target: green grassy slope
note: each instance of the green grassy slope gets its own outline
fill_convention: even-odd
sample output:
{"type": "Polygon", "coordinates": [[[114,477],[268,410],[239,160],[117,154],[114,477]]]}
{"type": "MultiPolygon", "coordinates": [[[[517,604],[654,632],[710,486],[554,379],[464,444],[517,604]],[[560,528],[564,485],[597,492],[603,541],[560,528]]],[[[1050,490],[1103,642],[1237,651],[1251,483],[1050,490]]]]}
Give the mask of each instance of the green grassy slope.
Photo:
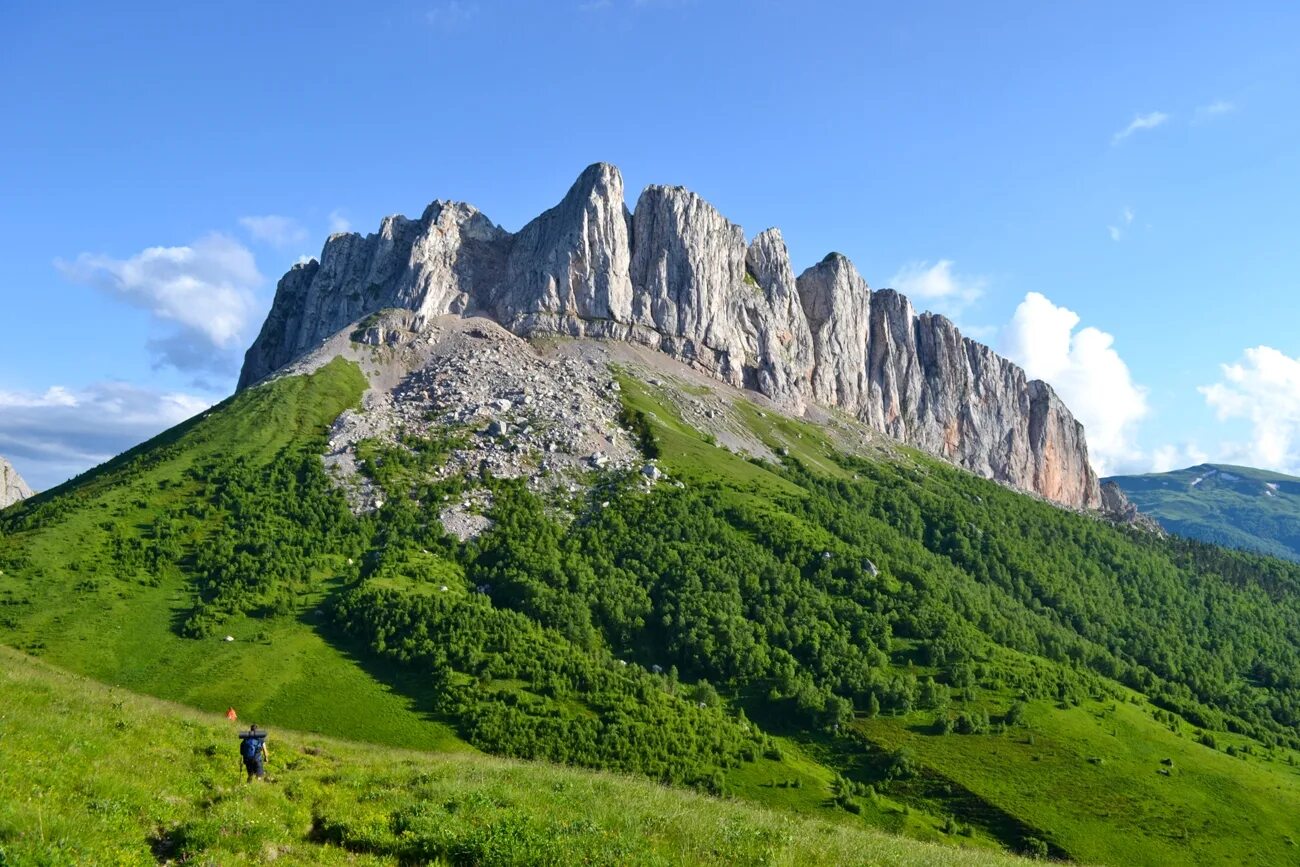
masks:
{"type": "MultiPolygon", "coordinates": [[[[304,594],[298,615],[274,618],[237,618],[212,637],[199,641],[182,639],[173,628],[192,601],[190,578],[177,569],[122,563],[120,539],[146,539],[157,521],[183,517],[198,495],[192,471],[217,457],[256,467],[300,442],[319,438],[338,413],[358,402],[365,384],[357,368],[338,360],[311,376],[290,378],[242,394],[76,480],[28,501],[9,525],[10,539],[0,552],[0,641],[42,656],[57,665],[135,690],[214,711],[233,706],[288,726],[415,748],[463,748],[459,740],[418,701],[420,690],[406,674],[372,661],[363,669],[345,648],[326,640],[318,626],[313,600],[323,597],[328,581],[304,594]]],[[[197,540],[224,518],[218,513],[191,522],[192,530],[177,544],[182,563],[197,540]]]]}
{"type": "Polygon", "coordinates": [[[419,863],[505,865],[510,864],[965,865],[980,867],[1024,862],[994,853],[965,852],[657,786],[644,780],[461,754],[428,754],[362,745],[277,728],[271,734],[268,784],[244,783],[233,734],[236,724],[72,676],[8,649],[0,648],[0,865],[194,863],[232,865],[258,863],[388,865],[419,863]]]}
{"type": "MultiPolygon", "coordinates": [[[[438,706],[437,697],[422,672],[381,657],[331,627],[325,608],[354,566],[345,555],[324,556],[313,566],[313,582],[297,590],[292,610],[277,614],[256,611],[232,616],[206,637],[183,637],[181,628],[194,605],[195,552],[230,516],[219,509],[199,512],[194,505],[211,494],[201,480],[215,463],[261,468],[321,439],[330,422],[359,399],[365,385],[356,367],[338,360],[310,376],[286,378],[242,394],[69,483],[7,512],[0,530],[0,641],[101,681],[216,713],[230,707],[270,724],[397,747],[451,751],[472,750],[438,706]],[[156,527],[180,526],[182,538],[170,540],[174,563],[133,556],[134,547],[165,544],[156,527]]],[[[846,818],[825,796],[837,773],[802,754],[797,744],[787,743],[782,761],[761,759],[725,772],[726,789],[760,803],[796,813],[846,818]]],[[[925,839],[941,839],[939,818],[880,797],[852,821],[925,839]]],[[[460,590],[459,569],[435,556],[406,552],[398,569],[427,576],[440,569],[460,590]]],[[[374,577],[372,586],[430,592],[429,587],[405,578],[374,577]]],[[[965,846],[995,847],[993,840],[979,836],[958,841],[965,846]]],[[[789,491],[798,489],[765,472],[753,474],[789,491]]],[[[735,458],[742,472],[751,466],[735,458]]]]}
{"type": "MultiPolygon", "coordinates": [[[[1111,700],[1061,709],[1043,701],[1029,705],[1025,723],[1000,734],[936,735],[932,715],[922,713],[860,722],[863,733],[882,748],[914,750],[920,764],[1034,828],[1059,848],[1108,864],[1246,863],[1282,864],[1300,861],[1294,815],[1300,800],[1300,778],[1292,751],[1234,757],[1195,742],[1189,729],[1177,735],[1155,721],[1150,705],[1111,700]]],[[[1249,741],[1225,736],[1217,738],[1219,748],[1249,741]]]]}
{"type": "Polygon", "coordinates": [[[1227,465],[1204,464],[1172,472],[1129,476],[1116,476],[1109,480],[1117,483],[1139,510],[1157,519],[1166,530],[1189,538],[1300,561],[1300,478],[1252,468],[1227,465]]]}
{"type": "MultiPolygon", "coordinates": [[[[1093,863],[1288,863],[1298,860],[1292,833],[1300,799],[1296,773],[1300,568],[1143,535],[1055,509],[902,448],[896,461],[870,461],[839,454],[816,427],[739,405],[739,416],[785,465],[743,459],[682,422],[664,391],[623,376],[625,408],[669,478],[646,492],[637,479],[601,477],[595,494],[546,504],[515,485],[485,478],[434,479],[446,440],[363,445],[369,471],[389,496],[377,514],[356,520],[324,486],[318,459],[327,423],[358,399],[364,385],[356,368],[338,360],[317,373],[256,388],[73,483],[0,515],[0,640],[77,673],[216,713],[233,704],[246,719],[396,747],[498,753],[625,769],[860,829],[867,825],[964,847],[1000,846],[1093,863]],[[443,498],[487,486],[494,528],[469,544],[447,538],[435,518],[443,498]]],[[[415,774],[375,782],[375,808],[309,809],[313,838],[384,858],[419,858],[446,817],[413,804],[399,783],[424,786],[415,774]]],[[[528,840],[563,834],[535,795],[539,784],[522,769],[492,797],[517,805],[507,825],[528,840]]],[[[165,847],[193,839],[219,847],[221,826],[176,817],[160,819],[165,847]]],[[[302,803],[333,803],[314,787],[274,833],[273,847],[302,845],[302,803]]],[[[449,789],[431,787],[424,799],[476,817],[449,789]]],[[[591,848],[595,859],[653,860],[655,853],[591,848]]],[[[444,766],[476,769],[492,763],[471,754],[444,766]]],[[[802,845],[769,841],[776,864],[802,845]]],[[[335,766],[316,781],[322,786],[346,773],[335,766]]],[[[655,833],[683,834],[675,818],[655,833]]]]}
{"type": "MultiPolygon", "coordinates": [[[[953,714],[923,710],[858,719],[853,725],[861,749],[827,750],[825,740],[805,733],[798,739],[815,755],[839,754],[826,763],[858,768],[863,779],[880,780],[880,765],[902,750],[914,758],[919,770],[915,777],[891,783],[890,796],[1013,839],[1029,832],[1050,843],[1053,853],[1090,862],[1118,864],[1300,863],[1300,834],[1293,820],[1300,808],[1300,751],[1264,748],[1250,738],[1217,732],[1215,749],[1198,742],[1199,729],[1163,711],[1138,692],[1117,688],[1103,700],[1021,700],[1024,722],[976,734],[942,733],[938,721],[953,714]]],[[[741,409],[767,444],[814,468],[835,451],[815,427],[762,414],[751,407],[741,409]]],[[[996,722],[1024,693],[1007,687],[991,672],[968,689],[972,700],[961,705],[982,709],[996,722]]],[[[696,448],[667,447],[659,463],[684,478],[702,478],[735,460],[730,454],[711,461],[696,448]]],[[[676,427],[674,412],[654,389],[625,383],[625,394],[638,409],[670,431],[676,427]]],[[[986,671],[1042,671],[1034,658],[1002,647],[981,667],[986,671]]],[[[905,450],[928,484],[941,488],[952,471],[926,456],[905,450]]],[[[1020,498],[980,481],[969,486],[987,500],[1020,498]]],[[[904,651],[896,659],[919,677],[933,671],[904,651]]]]}

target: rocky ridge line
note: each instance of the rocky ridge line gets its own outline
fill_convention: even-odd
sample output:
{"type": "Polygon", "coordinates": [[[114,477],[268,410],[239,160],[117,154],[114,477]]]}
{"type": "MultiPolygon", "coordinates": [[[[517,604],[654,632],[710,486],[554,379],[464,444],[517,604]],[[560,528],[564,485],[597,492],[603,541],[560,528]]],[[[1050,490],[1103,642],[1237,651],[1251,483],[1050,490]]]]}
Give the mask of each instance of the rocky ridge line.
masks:
{"type": "Polygon", "coordinates": [[[424,322],[445,314],[485,315],[520,336],[552,334],[613,339],[649,346],[731,385],[756,390],[797,415],[814,403],[841,410],[877,430],[983,475],[1071,507],[1093,509],[1103,505],[1097,479],[1090,466],[1083,429],[1052,390],[985,346],[966,338],[943,316],[915,312],[907,298],[891,290],[872,291],[847,258],[834,253],[796,277],[779,230],[769,229],[747,244],[742,230],[694,193],[679,187],[652,185],[643,190],[632,212],[625,207],[622,176],[611,164],[588,166],[560,203],[512,234],[497,226],[470,204],[435,201],[417,221],[398,216],[385,218],[376,234],[341,233],[330,236],[319,259],[295,266],[280,280],[271,312],[246,357],[238,386],[244,389],[314,349],[338,331],[388,307],[409,310],[424,322]]]}

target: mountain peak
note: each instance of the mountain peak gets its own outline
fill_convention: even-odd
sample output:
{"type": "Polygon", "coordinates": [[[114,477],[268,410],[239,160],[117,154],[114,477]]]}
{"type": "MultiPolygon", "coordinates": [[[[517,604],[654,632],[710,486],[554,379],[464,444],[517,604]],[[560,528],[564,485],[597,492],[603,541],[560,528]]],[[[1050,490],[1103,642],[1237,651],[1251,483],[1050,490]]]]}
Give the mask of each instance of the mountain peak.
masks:
{"type": "Polygon", "coordinates": [[[33,495],[33,491],[6,459],[0,456],[0,509],[33,495]]]}
{"type": "Polygon", "coordinates": [[[630,213],[625,206],[623,179],[615,165],[597,162],[584,169],[560,202],[512,235],[469,204],[435,201],[418,220],[386,217],[376,235],[331,235],[318,264],[293,268],[280,280],[272,310],[246,357],[239,388],[245,388],[318,347],[324,339],[387,307],[412,311],[416,325],[447,314],[487,316],[519,335],[552,334],[626,341],[655,349],[731,385],[756,390],[796,415],[816,403],[847,413],[869,426],[984,475],[1076,508],[1097,508],[1102,502],[1080,427],[1056,396],[992,351],[963,337],[947,318],[917,314],[908,300],[892,290],[872,291],[849,259],[833,252],[795,278],[780,230],[767,229],[747,245],[743,230],[697,194],[681,186],[648,185],[630,213]]]}

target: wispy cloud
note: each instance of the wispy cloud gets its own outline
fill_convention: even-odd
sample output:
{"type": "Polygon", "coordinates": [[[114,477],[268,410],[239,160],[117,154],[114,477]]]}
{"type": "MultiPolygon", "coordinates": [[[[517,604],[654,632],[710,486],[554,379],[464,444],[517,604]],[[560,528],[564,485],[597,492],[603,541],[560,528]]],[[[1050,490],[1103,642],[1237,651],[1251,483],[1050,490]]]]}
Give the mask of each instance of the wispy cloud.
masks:
{"type": "Polygon", "coordinates": [[[1134,221],[1135,214],[1131,208],[1126,206],[1122,211],[1119,225],[1108,225],[1107,228],[1112,241],[1118,242],[1121,241],[1127,229],[1134,221]]]}
{"type": "Polygon", "coordinates": [[[914,261],[903,266],[889,281],[889,285],[919,304],[951,317],[956,318],[982,296],[988,282],[983,278],[954,273],[952,260],[942,259],[932,264],[926,261],[914,261]]]}
{"type": "Polygon", "coordinates": [[[1112,138],[1112,144],[1117,144],[1137,132],[1151,130],[1160,126],[1171,118],[1168,114],[1158,111],[1154,111],[1147,114],[1136,115],[1132,121],[1123,129],[1115,133],[1112,138]]]}
{"type": "Polygon", "coordinates": [[[1217,100],[1207,105],[1200,106],[1195,109],[1194,116],[1194,121],[1199,122],[1203,122],[1232,112],[1236,110],[1236,106],[1231,102],[1223,100],[1217,100]]]}
{"type": "Polygon", "coordinates": [[[330,234],[351,231],[351,222],[347,217],[343,209],[335,208],[328,216],[330,234]]]}
{"type": "Polygon", "coordinates": [[[148,248],[123,260],[101,254],[81,253],[73,261],[56,260],[55,266],[71,281],[95,288],[114,298],[150,313],[158,322],[171,328],[161,337],[150,342],[150,347],[164,362],[183,370],[222,370],[243,336],[255,306],[253,289],[263,281],[252,252],[228,235],[212,233],[186,246],[148,248]]]}
{"type": "Polygon", "coordinates": [[[102,382],[75,389],[54,385],[42,393],[0,392],[0,453],[12,460],[26,480],[38,490],[49,488],[206,409],[212,400],[183,392],[156,391],[121,382],[102,382]]]}
{"type": "Polygon", "coordinates": [[[1208,462],[1210,455],[1193,442],[1179,444],[1167,444],[1156,447],[1151,453],[1149,471],[1159,473],[1190,467],[1208,462]]]}
{"type": "Polygon", "coordinates": [[[479,9],[478,3],[467,0],[443,0],[427,10],[425,14],[426,21],[435,28],[444,31],[458,29],[477,16],[479,9]]]}
{"type": "Polygon", "coordinates": [[[278,248],[282,248],[300,244],[308,239],[307,229],[292,218],[280,215],[271,214],[267,215],[241,217],[238,222],[254,240],[265,242],[278,248]]]}

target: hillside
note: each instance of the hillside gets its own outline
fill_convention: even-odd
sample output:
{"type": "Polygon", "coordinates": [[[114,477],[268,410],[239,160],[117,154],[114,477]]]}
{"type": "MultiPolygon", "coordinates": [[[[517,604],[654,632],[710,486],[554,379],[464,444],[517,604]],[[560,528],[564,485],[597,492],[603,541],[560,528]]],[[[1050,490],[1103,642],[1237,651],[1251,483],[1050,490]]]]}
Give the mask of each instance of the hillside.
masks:
{"type": "Polygon", "coordinates": [[[272,729],[268,784],[247,785],[239,766],[234,723],[72,676],[0,647],[0,858],[0,864],[259,863],[393,865],[434,861],[455,864],[675,864],[716,863],[766,865],[1011,865],[1022,861],[993,853],[962,852],[830,822],[805,819],[739,802],[722,801],[623,777],[476,756],[420,753],[362,745],[283,729],[272,729]]]}
{"type": "MultiPolygon", "coordinates": [[[[266,724],[404,748],[505,755],[638,775],[864,831],[873,828],[965,848],[1001,848],[1093,863],[1286,863],[1295,859],[1300,703],[1300,566],[1141,533],[1056,508],[907,449],[851,439],[854,426],[832,416],[819,425],[786,417],[755,397],[651,358],[569,339],[527,343],[484,322],[408,331],[380,322],[346,331],[292,373],[251,389],[87,475],[0,513],[0,641],[77,673],[215,713],[231,705],[266,724]],[[546,447],[563,430],[607,443],[580,463],[546,447]],[[471,400],[495,415],[455,414],[482,385],[508,390],[471,400]],[[569,419],[548,417],[563,389],[581,406],[569,419]]],[[[502,799],[520,804],[525,826],[536,802],[522,791],[502,799]]],[[[383,841],[396,825],[367,824],[383,841]]]]}
{"type": "Polygon", "coordinates": [[[1107,481],[1115,481],[1140,511],[1154,517],[1169,532],[1210,543],[1248,550],[1292,560],[1300,560],[1300,478],[1252,468],[1227,465],[1204,464],[1166,473],[1115,477],[1107,481]]]}

